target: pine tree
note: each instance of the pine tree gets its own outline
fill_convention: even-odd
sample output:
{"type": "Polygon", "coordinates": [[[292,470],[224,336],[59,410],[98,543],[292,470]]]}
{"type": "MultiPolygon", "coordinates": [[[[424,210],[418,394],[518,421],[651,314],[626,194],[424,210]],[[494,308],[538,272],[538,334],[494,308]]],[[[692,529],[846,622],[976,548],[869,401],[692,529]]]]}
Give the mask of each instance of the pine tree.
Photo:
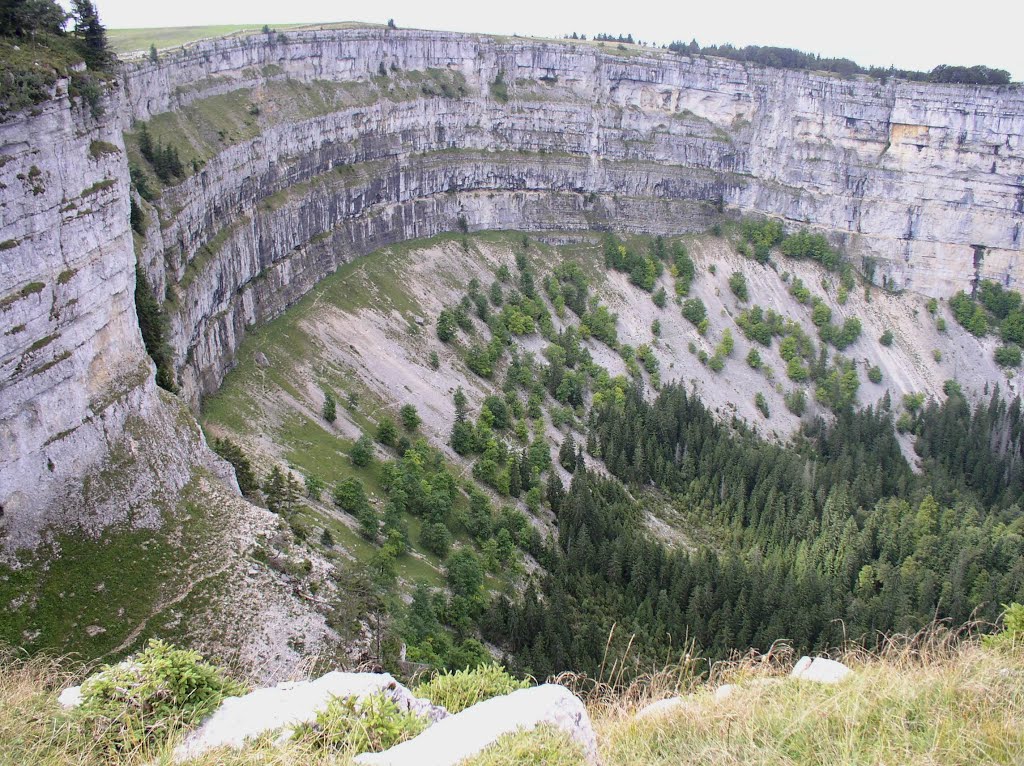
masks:
{"type": "Polygon", "coordinates": [[[560,509],[565,496],[564,486],[557,472],[551,472],[546,487],[546,497],[549,505],[554,513],[557,515],[560,509]]]}
{"type": "Polygon", "coordinates": [[[577,445],[571,432],[563,441],[560,447],[558,457],[560,465],[571,474],[576,470],[577,458],[577,445]]]}
{"type": "Polygon", "coordinates": [[[286,510],[288,490],[286,477],[279,467],[275,464],[262,485],[265,503],[269,511],[280,514],[286,510]]]}
{"type": "Polygon", "coordinates": [[[110,63],[112,57],[108,45],[105,28],[101,23],[96,9],[91,0],[72,0],[72,16],[75,21],[75,33],[81,42],[81,51],[88,67],[95,69],[102,69],[110,63]]]}
{"type": "Polygon", "coordinates": [[[336,402],[335,398],[331,392],[325,389],[324,394],[324,401],[322,409],[322,415],[325,420],[330,423],[334,423],[336,419],[336,402]]]}
{"type": "Polygon", "coordinates": [[[146,123],[141,123],[138,130],[138,140],[140,152],[144,159],[151,163],[155,163],[155,157],[154,146],[150,132],[146,123]]]}

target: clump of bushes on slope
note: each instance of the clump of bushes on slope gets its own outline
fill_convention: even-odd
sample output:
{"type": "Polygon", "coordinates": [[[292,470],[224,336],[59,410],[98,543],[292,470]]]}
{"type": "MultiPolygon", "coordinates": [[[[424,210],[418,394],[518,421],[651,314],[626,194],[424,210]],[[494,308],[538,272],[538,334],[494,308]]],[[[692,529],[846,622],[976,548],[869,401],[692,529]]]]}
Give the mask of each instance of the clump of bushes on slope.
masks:
{"type": "Polygon", "coordinates": [[[315,750],[326,750],[347,755],[354,755],[365,752],[380,752],[416,736],[427,728],[429,721],[425,718],[400,709],[396,702],[383,693],[376,693],[360,700],[355,697],[339,697],[332,700],[324,710],[318,713],[314,722],[302,725],[296,729],[293,739],[309,745],[315,750]]]}
{"type": "Polygon", "coordinates": [[[107,666],[82,684],[82,703],[76,712],[76,718],[104,750],[112,752],[132,751],[164,742],[178,729],[194,725],[218,707],[225,698],[243,693],[244,686],[228,677],[221,669],[205,661],[198,652],[178,648],[158,640],[151,640],[145,650],[132,659],[114,666],[107,666]]]}
{"type": "Polygon", "coordinates": [[[493,663],[489,665],[480,665],[474,669],[459,670],[453,673],[442,672],[414,689],[416,695],[430,700],[433,704],[443,706],[451,713],[457,713],[484,700],[503,695],[531,686],[529,681],[516,679],[505,671],[503,667],[493,663]]]}

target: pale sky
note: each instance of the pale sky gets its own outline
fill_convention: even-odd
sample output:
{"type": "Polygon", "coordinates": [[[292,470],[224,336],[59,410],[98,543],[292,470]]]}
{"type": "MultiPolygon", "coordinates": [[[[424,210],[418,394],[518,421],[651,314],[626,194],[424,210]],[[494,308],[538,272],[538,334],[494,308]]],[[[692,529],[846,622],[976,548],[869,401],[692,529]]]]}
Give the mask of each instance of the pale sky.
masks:
{"type": "Polygon", "coordinates": [[[393,16],[398,26],[484,33],[559,36],[565,33],[632,33],[634,38],[661,43],[696,37],[701,44],[720,43],[772,45],[792,47],[833,57],[848,57],[862,64],[928,70],[940,63],[970,65],[978,63],[1009,70],[1014,80],[1024,80],[1024,0],[982,0],[974,2],[885,0],[862,0],[842,3],[815,0],[699,0],[568,3],[546,0],[484,0],[476,2],[397,0],[376,3],[315,0],[179,0],[95,0],[102,20],[108,28],[183,26],[193,25],[345,21],[385,22],[393,16]]]}

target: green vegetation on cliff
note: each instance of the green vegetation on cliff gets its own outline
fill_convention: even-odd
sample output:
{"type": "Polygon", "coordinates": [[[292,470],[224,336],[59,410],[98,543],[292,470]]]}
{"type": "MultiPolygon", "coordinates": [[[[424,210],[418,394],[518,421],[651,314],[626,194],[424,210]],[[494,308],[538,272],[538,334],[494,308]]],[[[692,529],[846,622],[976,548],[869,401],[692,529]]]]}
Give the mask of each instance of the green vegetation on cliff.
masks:
{"type": "Polygon", "coordinates": [[[50,0],[7,0],[0,9],[0,120],[10,113],[49,99],[58,78],[69,78],[69,95],[83,97],[95,114],[100,108],[101,90],[111,59],[107,44],[105,30],[100,21],[94,4],[88,0],[73,0],[71,13],[67,13],[59,4],[50,0]],[[73,32],[67,33],[64,28],[70,19],[75,23],[73,32]],[[88,71],[77,71],[77,66],[85,61],[88,71]]]}

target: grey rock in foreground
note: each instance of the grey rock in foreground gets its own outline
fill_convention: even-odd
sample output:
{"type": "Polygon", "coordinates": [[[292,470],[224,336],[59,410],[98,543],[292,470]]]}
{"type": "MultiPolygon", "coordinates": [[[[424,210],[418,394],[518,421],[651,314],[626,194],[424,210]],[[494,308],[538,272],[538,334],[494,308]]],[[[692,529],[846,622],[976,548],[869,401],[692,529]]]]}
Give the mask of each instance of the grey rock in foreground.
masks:
{"type": "Polygon", "coordinates": [[[566,732],[572,740],[581,746],[589,763],[597,763],[596,737],[588,714],[581,700],[563,686],[545,684],[487,700],[439,722],[418,736],[381,753],[366,753],[356,757],[356,763],[380,766],[452,766],[479,753],[504,735],[523,730],[529,731],[543,724],[552,725],[566,732]]]}
{"type": "Polygon", "coordinates": [[[437,720],[447,717],[447,711],[415,696],[389,674],[345,673],[335,671],[312,681],[281,683],[274,687],[257,689],[247,695],[226,699],[218,710],[210,717],[175,750],[174,757],[178,762],[199,756],[217,747],[241,748],[248,741],[268,732],[284,730],[278,741],[287,739],[296,726],[315,720],[317,713],[325,709],[334,697],[356,697],[360,699],[382,691],[396,702],[402,710],[437,720]]]}
{"type": "Polygon", "coordinates": [[[853,672],[841,662],[819,657],[812,658],[805,655],[799,660],[791,673],[791,678],[829,684],[837,683],[843,680],[853,672]]]}

